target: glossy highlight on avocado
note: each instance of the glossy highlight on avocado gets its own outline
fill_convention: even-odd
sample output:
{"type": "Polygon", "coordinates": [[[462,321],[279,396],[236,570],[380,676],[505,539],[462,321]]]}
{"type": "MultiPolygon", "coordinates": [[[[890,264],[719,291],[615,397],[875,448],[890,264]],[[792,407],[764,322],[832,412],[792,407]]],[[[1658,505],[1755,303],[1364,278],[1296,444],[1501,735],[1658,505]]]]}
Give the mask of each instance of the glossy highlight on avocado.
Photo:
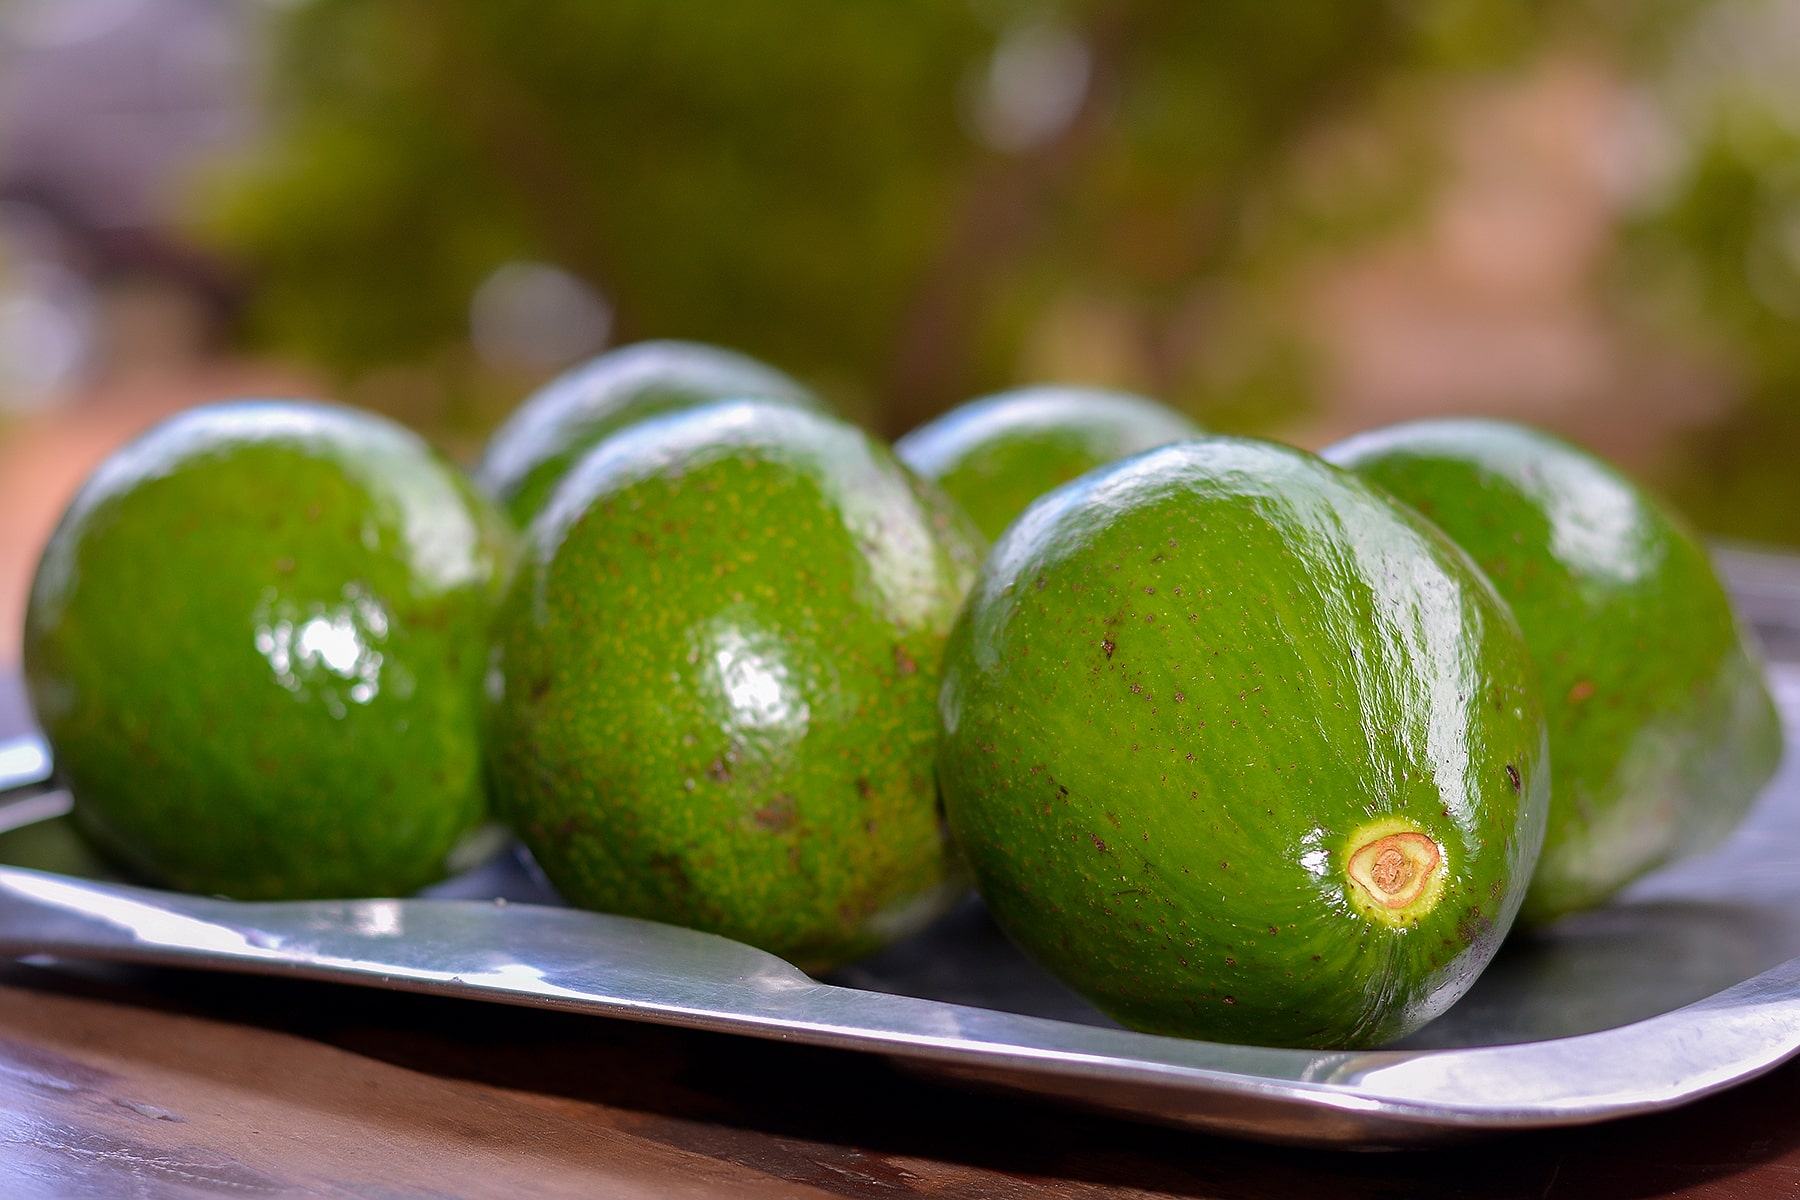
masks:
{"type": "Polygon", "coordinates": [[[528,398],[493,435],[475,472],[476,483],[504,506],[521,526],[528,524],[545,503],[557,482],[589,449],[617,431],[649,416],[705,405],[723,399],[756,398],[825,412],[824,402],[784,373],[737,352],[699,343],[663,340],[637,343],[604,353],[558,377],[528,398]]]}
{"type": "Polygon", "coordinates": [[[380,417],[326,405],[271,400],[194,409],[160,425],[107,460],[84,485],[52,537],[34,579],[25,633],[25,671],[34,708],[74,796],[76,822],[106,851],[146,876],[181,889],[251,899],[405,894],[444,875],[447,855],[485,811],[478,726],[485,632],[512,549],[505,519],[415,436],[380,417]]]}
{"type": "Polygon", "coordinates": [[[1601,903],[1628,882],[1658,865],[1713,846],[1736,824],[1773,773],[1781,753],[1781,728],[1768,689],[1705,550],[1686,528],[1627,478],[1592,455],[1542,432],[1497,420],[1438,420],[1404,424],[1360,435],[1325,451],[1326,457],[1378,483],[1431,519],[1470,553],[1514,610],[1538,666],[1550,731],[1554,794],[1544,852],[1524,908],[1523,919],[1540,922],[1601,903]]]}
{"type": "Polygon", "coordinates": [[[1042,385],[1012,390],[969,402],[902,437],[894,446],[898,457],[921,476],[937,483],[968,512],[985,536],[993,540],[1036,498],[1093,468],[1142,451],[1201,434],[1201,428],[1184,415],[1150,399],[1127,393],[1089,387],[1042,385]]]}
{"type": "Polygon", "coordinates": [[[488,727],[498,806],[565,897],[584,906],[700,928],[766,948],[814,971],[852,959],[924,924],[966,887],[955,873],[934,785],[935,701],[941,648],[983,546],[962,515],[862,431],[829,417],[766,403],[729,403],[648,420],[607,440],[570,474],[529,530],[524,560],[496,626],[488,727]]]}
{"type": "Polygon", "coordinates": [[[1527,650],[1510,613],[1466,557],[1437,530],[1363,481],[1297,450],[1245,439],[1207,437],[1162,448],[1088,475],[1038,501],[993,547],[946,650],[940,772],[950,823],[995,917],[1032,956],[1114,1018],[1137,1029],[1231,1042],[1322,1047],[1378,1045],[1415,1029],[1461,996],[1497,948],[1519,905],[1542,837],[1549,786],[1546,736],[1527,650]]]}

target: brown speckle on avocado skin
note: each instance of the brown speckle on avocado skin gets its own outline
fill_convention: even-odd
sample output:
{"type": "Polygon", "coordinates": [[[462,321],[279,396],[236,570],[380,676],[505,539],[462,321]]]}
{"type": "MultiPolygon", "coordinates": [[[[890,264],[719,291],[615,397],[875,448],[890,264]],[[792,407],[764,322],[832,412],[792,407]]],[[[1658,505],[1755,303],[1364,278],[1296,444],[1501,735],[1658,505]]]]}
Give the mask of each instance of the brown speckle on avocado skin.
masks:
{"type": "Polygon", "coordinates": [[[766,804],[757,809],[753,815],[754,822],[762,828],[771,832],[781,833],[793,828],[796,822],[796,802],[793,796],[783,793],[775,796],[766,804]]]}
{"type": "Polygon", "coordinates": [[[524,829],[565,808],[589,815],[589,835],[532,850],[558,888],[575,903],[720,932],[818,970],[870,951],[893,932],[891,914],[941,887],[949,864],[938,817],[934,769],[939,654],[979,551],[963,517],[911,477],[882,446],[850,425],[787,406],[729,403],[668,417],[615,434],[568,477],[555,510],[565,524],[539,521],[495,630],[506,672],[526,679],[556,663],[558,685],[547,704],[531,709],[502,699],[489,713],[499,808],[524,829]],[[659,855],[685,864],[687,886],[671,889],[648,864],[659,855]],[[554,777],[532,766],[558,763],[554,777]]]}

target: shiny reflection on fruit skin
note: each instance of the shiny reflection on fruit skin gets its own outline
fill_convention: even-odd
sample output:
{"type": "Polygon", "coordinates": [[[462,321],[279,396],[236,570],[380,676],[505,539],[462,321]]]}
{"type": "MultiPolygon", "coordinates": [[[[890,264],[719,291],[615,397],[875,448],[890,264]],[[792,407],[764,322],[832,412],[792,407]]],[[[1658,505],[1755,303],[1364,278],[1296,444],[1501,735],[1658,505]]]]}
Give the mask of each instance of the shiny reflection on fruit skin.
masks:
{"type": "Polygon", "coordinates": [[[1542,546],[1570,577],[1593,589],[1633,586],[1659,570],[1668,551],[1667,520],[1646,504],[1646,498],[1632,483],[1606,464],[1542,432],[1505,422],[1475,419],[1447,419],[1405,423],[1357,435],[1322,451],[1327,460],[1397,486],[1402,499],[1411,494],[1432,508],[1440,507],[1407,482],[1399,462],[1437,459],[1464,464],[1459,482],[1468,489],[1493,495],[1497,489],[1527,502],[1533,513],[1520,533],[1542,546]]]}
{"type": "Polygon", "coordinates": [[[1037,497],[1091,469],[1123,457],[1201,433],[1200,427],[1182,413],[1140,395],[1098,388],[1062,385],[1038,385],[1014,389],[969,401],[899,439],[893,448],[900,459],[923,477],[937,483],[965,508],[985,535],[993,539],[1037,497]]]}
{"type": "Polygon", "coordinates": [[[1128,1025],[1217,1039],[1323,1045],[1377,1042],[1422,1024],[1459,996],[1490,957],[1517,909],[1542,834],[1549,775],[1534,680],[1516,624],[1467,558],[1434,529],[1369,485],[1298,451],[1243,439],[1202,438],[1147,453],[1091,474],[1040,500],[1007,531],[984,566],[946,655],[940,771],[952,825],[999,920],[1045,965],[1128,1025]],[[1402,815],[1444,847],[1445,900],[1409,928],[1376,927],[1346,899],[1345,839],[1371,817],[1402,815]]]}
{"type": "MultiPolygon", "coordinates": [[[[385,607],[355,584],[344,585],[342,602],[331,606],[315,601],[305,606],[281,597],[275,588],[267,588],[253,616],[255,649],[265,657],[276,683],[302,701],[319,700],[336,719],[342,720],[348,713],[345,703],[368,705],[381,693],[384,655],[380,648],[387,642],[390,620],[385,607]]],[[[409,691],[413,682],[403,666],[389,672],[389,684],[409,691]]]]}
{"type": "Polygon", "coordinates": [[[805,696],[784,659],[783,647],[755,622],[742,622],[725,617],[709,625],[710,659],[723,708],[721,725],[766,737],[774,733],[795,741],[804,736],[812,715],[805,696]]]}
{"type": "Polygon", "coordinates": [[[1570,473],[1552,485],[1548,479],[1537,497],[1551,517],[1551,553],[1572,569],[1582,569],[1595,576],[1629,586],[1659,568],[1663,550],[1635,495],[1616,478],[1583,463],[1588,469],[1570,473]]]}
{"type": "Polygon", "coordinates": [[[673,340],[640,342],[609,351],[565,372],[525,400],[492,435],[475,470],[476,483],[524,525],[544,506],[559,480],[591,449],[610,435],[642,419],[734,398],[755,398],[824,411],[826,406],[802,385],[776,369],[741,354],[710,345],[673,340]]]}
{"type": "Polygon", "coordinates": [[[408,891],[441,874],[443,854],[483,808],[478,749],[479,640],[513,552],[505,522],[414,435],[380,418],[328,405],[267,401],[196,408],[158,427],[108,461],[80,491],[43,557],[28,614],[26,666],[33,702],[78,798],[76,817],[95,837],[144,875],[181,887],[250,898],[408,891]]]}
{"type": "MultiPolygon", "coordinates": [[[[271,400],[234,402],[195,409],[168,420],[108,457],[83,484],[59,524],[72,527],[89,521],[94,510],[119,496],[198,463],[251,446],[299,448],[322,461],[334,461],[383,500],[380,521],[358,525],[368,550],[387,549],[404,557],[415,576],[418,592],[443,592],[492,580],[495,529],[467,515],[467,500],[419,437],[391,423],[363,426],[364,414],[327,404],[271,400]]],[[[39,565],[32,589],[49,597],[63,593],[73,582],[72,544],[52,539],[39,565]]]]}

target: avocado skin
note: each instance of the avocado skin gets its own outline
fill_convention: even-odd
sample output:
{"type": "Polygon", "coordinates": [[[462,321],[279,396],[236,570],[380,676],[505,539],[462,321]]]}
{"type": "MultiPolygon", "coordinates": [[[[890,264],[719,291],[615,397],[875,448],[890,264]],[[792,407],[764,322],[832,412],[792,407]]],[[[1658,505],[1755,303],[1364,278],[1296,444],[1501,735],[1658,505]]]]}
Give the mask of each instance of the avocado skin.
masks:
{"type": "Polygon", "coordinates": [[[559,479],[594,445],[618,430],[648,416],[705,405],[722,399],[758,398],[826,412],[824,402],[782,372],[739,353],[704,344],[673,340],[639,342],[602,354],[564,373],[528,398],[491,437],[474,474],[477,485],[501,503],[522,528],[540,511],[559,479]]]}
{"type": "Polygon", "coordinates": [[[1550,732],[1555,792],[1544,849],[1521,919],[1537,924],[1602,903],[1626,883],[1657,866],[1716,844],[1741,818],[1776,769],[1782,748],[1780,723],[1762,673],[1705,550],[1678,519],[1604,461],[1550,435],[1499,420],[1437,420],[1403,424],[1357,436],[1325,451],[1326,457],[1380,484],[1441,527],[1480,564],[1519,619],[1539,671],[1550,732]]]}
{"type": "Polygon", "coordinates": [[[479,727],[483,637],[512,549],[505,519],[415,436],[380,417],[319,404],[246,401],[191,410],[162,424],[110,458],[84,485],[52,537],[35,576],[26,623],[24,664],[32,702],[75,800],[75,820],[104,850],[144,876],[184,890],[255,899],[406,894],[443,875],[445,856],[484,813],[479,727]]]}
{"type": "Polygon", "coordinates": [[[895,452],[913,471],[936,483],[965,509],[985,536],[994,540],[1034,499],[1094,468],[1141,451],[1202,434],[1201,428],[1179,412],[1142,396],[1096,388],[1044,385],[1007,391],[969,402],[908,433],[895,444],[895,452]]]}
{"type": "Polygon", "coordinates": [[[699,928],[760,946],[815,972],[854,958],[922,925],[963,891],[934,795],[935,701],[941,648],[984,546],[962,515],[859,429],[816,413],[761,403],[728,403],[645,421],[606,440],[567,477],[528,531],[523,563],[497,621],[488,726],[498,806],[564,896],[583,906],[699,928]]]}
{"type": "Polygon", "coordinates": [[[1038,501],[999,541],[982,569],[945,653],[940,774],[950,823],[993,914],[1029,954],[1115,1019],[1141,1030],[1233,1042],[1324,1047],[1375,1045],[1415,1029],[1461,996],[1492,955],[1515,915],[1541,841],[1549,785],[1545,732],[1527,652],[1511,615],[1466,556],[1430,525],[1371,486],[1300,451],[1251,440],[1211,437],[1164,447],[1088,475],[1038,501]],[[1383,817],[1406,819],[1444,848],[1442,895],[1415,923],[1395,928],[1359,911],[1344,869],[1351,832],[1383,817]]]}

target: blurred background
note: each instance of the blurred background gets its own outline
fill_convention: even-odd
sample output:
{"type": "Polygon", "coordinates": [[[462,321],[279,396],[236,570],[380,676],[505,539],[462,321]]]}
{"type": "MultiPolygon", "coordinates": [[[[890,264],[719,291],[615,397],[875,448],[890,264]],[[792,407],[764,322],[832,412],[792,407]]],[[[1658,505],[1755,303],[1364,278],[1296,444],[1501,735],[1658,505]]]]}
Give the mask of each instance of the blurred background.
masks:
{"type": "Polygon", "coordinates": [[[889,437],[973,395],[1015,383],[1060,379],[1114,385],[1161,397],[1215,428],[1320,445],[1367,426],[1439,412],[1505,414],[1571,435],[1650,480],[1707,531],[1733,538],[1800,545],[1800,0],[934,0],[683,5],[651,0],[540,0],[525,8],[476,0],[0,0],[0,666],[15,653],[26,585],[40,545],[75,485],[110,448],[180,406],[238,395],[321,395],[389,412],[466,460],[509,408],[551,374],[612,344],[665,335],[726,343],[795,374],[889,437]]]}

